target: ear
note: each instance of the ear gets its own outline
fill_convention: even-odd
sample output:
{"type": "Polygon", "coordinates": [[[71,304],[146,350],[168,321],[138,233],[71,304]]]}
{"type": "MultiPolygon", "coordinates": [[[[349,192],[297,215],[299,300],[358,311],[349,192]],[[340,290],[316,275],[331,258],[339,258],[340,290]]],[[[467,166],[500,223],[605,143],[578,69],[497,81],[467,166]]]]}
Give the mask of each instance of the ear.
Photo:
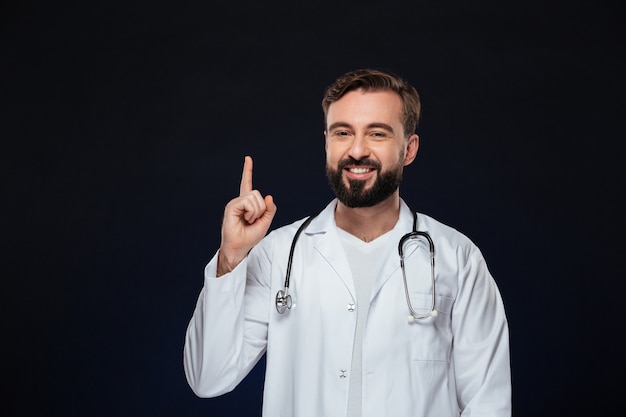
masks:
{"type": "Polygon", "coordinates": [[[325,130],[323,131],[325,142],[325,151],[327,151],[328,145],[327,131],[325,130]]]}
{"type": "Polygon", "coordinates": [[[405,151],[404,166],[410,165],[416,158],[419,146],[419,136],[416,134],[412,134],[408,139],[406,145],[405,151]]]}

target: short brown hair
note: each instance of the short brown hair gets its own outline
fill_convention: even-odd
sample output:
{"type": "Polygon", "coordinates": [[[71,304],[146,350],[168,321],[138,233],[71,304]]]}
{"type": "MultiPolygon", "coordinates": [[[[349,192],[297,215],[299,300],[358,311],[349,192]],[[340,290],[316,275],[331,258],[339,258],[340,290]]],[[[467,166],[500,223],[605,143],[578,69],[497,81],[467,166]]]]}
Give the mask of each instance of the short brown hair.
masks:
{"type": "Polygon", "coordinates": [[[326,88],[322,103],[325,122],[330,105],[351,91],[362,89],[366,91],[371,90],[387,90],[395,92],[400,96],[403,107],[403,124],[404,132],[406,137],[414,133],[417,127],[420,116],[421,105],[419,96],[415,88],[398,76],[389,72],[371,69],[358,69],[347,73],[341,76],[331,85],[326,88]]]}

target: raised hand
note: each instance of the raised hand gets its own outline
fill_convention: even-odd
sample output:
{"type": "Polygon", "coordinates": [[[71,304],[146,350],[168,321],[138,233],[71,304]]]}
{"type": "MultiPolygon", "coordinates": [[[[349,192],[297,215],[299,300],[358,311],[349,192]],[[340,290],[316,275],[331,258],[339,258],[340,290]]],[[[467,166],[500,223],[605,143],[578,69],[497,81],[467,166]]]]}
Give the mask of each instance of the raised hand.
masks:
{"type": "Polygon", "coordinates": [[[261,241],[268,231],[277,209],[271,194],[263,197],[259,191],[253,189],[252,183],[253,161],[250,156],[245,156],[239,196],[230,201],[225,208],[221,234],[222,239],[218,257],[217,273],[218,277],[231,271],[246,257],[249,250],[261,241]]]}

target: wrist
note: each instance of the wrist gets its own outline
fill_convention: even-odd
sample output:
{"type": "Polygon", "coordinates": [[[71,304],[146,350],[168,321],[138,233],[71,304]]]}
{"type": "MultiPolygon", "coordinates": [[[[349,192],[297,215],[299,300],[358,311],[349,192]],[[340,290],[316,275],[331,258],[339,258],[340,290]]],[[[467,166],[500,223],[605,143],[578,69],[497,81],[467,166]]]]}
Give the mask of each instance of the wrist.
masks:
{"type": "Polygon", "coordinates": [[[226,253],[220,248],[218,254],[217,271],[216,276],[219,277],[228,273],[232,272],[243,259],[242,257],[230,255],[226,253]]]}

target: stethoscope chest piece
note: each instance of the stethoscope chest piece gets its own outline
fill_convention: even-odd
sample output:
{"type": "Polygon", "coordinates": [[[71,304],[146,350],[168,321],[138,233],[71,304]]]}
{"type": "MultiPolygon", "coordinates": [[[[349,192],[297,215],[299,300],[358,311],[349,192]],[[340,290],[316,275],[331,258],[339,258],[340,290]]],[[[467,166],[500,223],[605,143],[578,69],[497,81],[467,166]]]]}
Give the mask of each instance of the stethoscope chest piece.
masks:
{"type": "Polygon", "coordinates": [[[283,290],[279,290],[276,295],[276,308],[278,312],[278,313],[283,314],[286,310],[287,309],[291,309],[292,307],[292,297],[283,290]]]}

